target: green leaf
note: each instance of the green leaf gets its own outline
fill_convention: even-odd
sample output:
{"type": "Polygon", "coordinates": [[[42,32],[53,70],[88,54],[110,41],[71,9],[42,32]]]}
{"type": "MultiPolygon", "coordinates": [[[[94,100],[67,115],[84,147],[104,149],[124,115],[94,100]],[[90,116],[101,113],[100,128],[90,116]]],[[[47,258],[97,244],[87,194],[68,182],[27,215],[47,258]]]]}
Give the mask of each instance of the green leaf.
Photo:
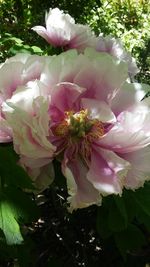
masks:
{"type": "Polygon", "coordinates": [[[7,244],[11,245],[14,244],[20,244],[23,240],[20,230],[18,222],[25,222],[27,223],[39,218],[39,211],[35,203],[27,194],[23,192],[19,189],[11,187],[6,187],[0,189],[4,191],[2,192],[1,190],[0,211],[0,227],[2,230],[5,236],[7,244]]]}
{"type": "Polygon", "coordinates": [[[4,190],[4,192],[8,199],[12,209],[15,215],[15,218],[19,220],[22,219],[24,223],[25,222],[27,223],[36,219],[39,218],[39,210],[37,206],[33,200],[32,201],[31,196],[17,188],[13,187],[6,187],[4,190]]]}
{"type": "Polygon", "coordinates": [[[21,190],[21,188],[26,189],[34,189],[33,185],[31,180],[26,173],[21,167],[17,165],[18,158],[16,154],[14,153],[13,148],[8,145],[2,146],[1,144],[0,149],[0,159],[1,157],[0,166],[0,172],[1,184],[0,191],[1,195],[0,206],[0,226],[5,236],[7,244],[11,245],[14,244],[20,244],[23,240],[20,230],[18,222],[26,223],[30,222],[39,218],[39,210],[34,201],[32,200],[31,195],[26,193],[21,190]]]}
{"type": "Polygon", "coordinates": [[[105,238],[107,239],[112,233],[109,228],[108,223],[108,210],[106,206],[105,207],[105,203],[103,203],[101,207],[98,208],[97,218],[96,223],[97,230],[101,237],[105,239],[105,238]]]}
{"type": "Polygon", "coordinates": [[[113,196],[110,200],[108,219],[108,223],[110,230],[114,232],[118,232],[126,228],[128,223],[128,218],[127,214],[126,209],[123,198],[118,196],[113,196]]]}
{"type": "Polygon", "coordinates": [[[140,209],[137,215],[137,218],[140,223],[143,224],[144,224],[144,225],[148,232],[150,232],[150,216],[149,216],[141,210],[140,212],[140,209]]]}
{"type": "Polygon", "coordinates": [[[32,181],[31,179],[22,167],[17,164],[18,159],[17,156],[13,150],[13,148],[9,146],[0,146],[0,176],[2,177],[6,184],[15,185],[18,187],[24,188],[27,189],[31,189],[31,190],[35,189],[32,183],[32,181]]]}
{"type": "Polygon", "coordinates": [[[135,192],[134,191],[133,196],[135,200],[135,201],[140,209],[142,209],[142,210],[146,215],[150,217],[150,182],[147,182],[144,187],[139,189],[135,192]]]}
{"type": "Polygon", "coordinates": [[[117,233],[114,234],[115,241],[118,248],[123,256],[124,256],[127,251],[130,250],[134,250],[142,247],[146,242],[145,238],[143,234],[140,230],[139,228],[134,225],[130,224],[128,227],[128,228],[121,232],[117,233]]]}
{"type": "Polygon", "coordinates": [[[101,207],[99,207],[97,217],[97,230],[101,237],[104,238],[108,238],[114,232],[119,232],[127,228],[128,222],[128,217],[125,204],[123,198],[118,196],[111,196],[106,198],[105,198],[101,207]]]}
{"type": "Polygon", "coordinates": [[[43,53],[43,50],[39,47],[35,46],[31,46],[32,49],[34,53],[43,53]]]}
{"type": "Polygon", "coordinates": [[[17,44],[21,44],[24,42],[22,40],[16,37],[15,37],[8,33],[5,33],[5,35],[3,35],[7,37],[3,38],[3,43],[12,41],[17,44]]]}
{"type": "Polygon", "coordinates": [[[3,231],[5,235],[7,243],[8,244],[10,245],[15,244],[21,244],[23,240],[23,238],[21,234],[20,229],[15,217],[15,214],[12,208],[11,207],[11,203],[10,205],[9,201],[4,198],[0,200],[0,227],[3,231]]]}
{"type": "Polygon", "coordinates": [[[137,213],[137,208],[138,210],[137,204],[134,197],[134,192],[130,190],[124,190],[123,195],[123,197],[122,195],[124,201],[128,217],[128,221],[131,222],[132,222],[132,220],[136,217],[137,213]]]}
{"type": "Polygon", "coordinates": [[[14,44],[8,51],[9,54],[16,55],[18,53],[25,53],[32,54],[33,52],[32,48],[30,46],[21,44],[14,44]]]}

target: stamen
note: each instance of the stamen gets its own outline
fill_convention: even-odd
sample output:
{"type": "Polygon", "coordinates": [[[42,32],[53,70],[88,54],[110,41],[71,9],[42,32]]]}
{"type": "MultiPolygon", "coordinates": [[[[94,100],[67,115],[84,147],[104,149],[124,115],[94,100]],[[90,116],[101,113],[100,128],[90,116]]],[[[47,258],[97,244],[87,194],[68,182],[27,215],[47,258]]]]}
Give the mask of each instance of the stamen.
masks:
{"type": "Polygon", "coordinates": [[[87,134],[87,139],[88,137],[89,142],[93,142],[96,138],[97,139],[101,138],[104,134],[105,133],[104,131],[104,127],[102,122],[97,120],[96,120],[92,127],[90,132],[87,134]]]}
{"type": "Polygon", "coordinates": [[[64,120],[55,128],[54,133],[56,136],[66,136],[68,133],[68,125],[67,121],[64,120]]]}
{"type": "Polygon", "coordinates": [[[76,113],[72,111],[69,111],[65,112],[65,116],[64,120],[61,121],[59,125],[55,128],[54,133],[57,136],[65,136],[69,135],[69,137],[76,140],[81,140],[79,139],[83,138],[89,143],[93,142],[96,139],[101,138],[104,134],[104,128],[103,123],[97,120],[93,120],[88,118],[88,113],[87,109],[85,110],[80,110],[82,111],[76,113]]]}

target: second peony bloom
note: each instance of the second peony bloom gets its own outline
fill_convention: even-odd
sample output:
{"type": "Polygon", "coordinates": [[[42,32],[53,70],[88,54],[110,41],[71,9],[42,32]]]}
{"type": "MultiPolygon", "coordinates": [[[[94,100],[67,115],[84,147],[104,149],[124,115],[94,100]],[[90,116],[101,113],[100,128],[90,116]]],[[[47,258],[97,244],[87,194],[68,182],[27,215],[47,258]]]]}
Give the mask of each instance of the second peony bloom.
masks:
{"type": "Polygon", "coordinates": [[[55,158],[61,161],[63,174],[66,178],[69,195],[70,210],[86,207],[93,204],[99,205],[103,196],[111,194],[117,194],[121,195],[123,188],[135,189],[143,185],[149,176],[150,170],[148,159],[150,155],[150,149],[148,146],[150,142],[150,98],[140,102],[144,95],[142,85],[127,82],[128,74],[128,65],[124,62],[104,52],[97,52],[93,49],[87,48],[83,54],[78,54],[76,50],[71,50],[63,53],[57,56],[49,57],[41,71],[39,80],[33,80],[28,83],[17,88],[12,97],[2,104],[2,111],[8,124],[12,131],[14,145],[16,152],[20,155],[22,165],[31,168],[45,166],[55,158]],[[30,147],[35,148],[34,152],[30,147]]]}
{"type": "Polygon", "coordinates": [[[47,41],[47,42],[55,47],[62,47],[66,50],[74,48],[81,52],[82,51],[88,46],[93,46],[95,42],[95,37],[89,26],[80,24],[76,24],[74,19],[68,14],[66,14],[61,10],[57,9],[59,8],[49,9],[49,13],[46,13],[45,18],[46,28],[42,26],[36,26],[31,29],[35,31],[36,32],[47,41]]]}

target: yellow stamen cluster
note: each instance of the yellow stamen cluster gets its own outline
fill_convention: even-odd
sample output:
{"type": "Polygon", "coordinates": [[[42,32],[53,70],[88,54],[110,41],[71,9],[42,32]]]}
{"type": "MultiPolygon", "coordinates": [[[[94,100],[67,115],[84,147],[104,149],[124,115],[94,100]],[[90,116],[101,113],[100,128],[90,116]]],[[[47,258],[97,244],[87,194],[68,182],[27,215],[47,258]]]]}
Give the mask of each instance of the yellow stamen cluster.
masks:
{"type": "Polygon", "coordinates": [[[54,134],[57,136],[65,136],[67,135],[72,138],[76,140],[78,140],[81,138],[83,138],[89,143],[93,142],[93,140],[97,139],[103,136],[104,134],[104,128],[102,122],[101,122],[97,120],[89,119],[88,116],[88,111],[86,110],[80,110],[82,111],[76,113],[72,111],[66,112],[65,113],[65,118],[61,122],[55,129],[54,134]]]}

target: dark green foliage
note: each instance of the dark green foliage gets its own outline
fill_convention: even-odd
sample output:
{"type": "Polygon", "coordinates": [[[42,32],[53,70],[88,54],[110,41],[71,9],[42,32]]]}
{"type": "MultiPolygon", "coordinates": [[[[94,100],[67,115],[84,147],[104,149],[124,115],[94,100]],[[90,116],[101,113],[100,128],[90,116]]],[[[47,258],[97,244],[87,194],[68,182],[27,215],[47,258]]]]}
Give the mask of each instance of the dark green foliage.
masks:
{"type": "Polygon", "coordinates": [[[12,146],[2,146],[1,144],[0,149],[0,172],[1,182],[2,186],[5,186],[5,184],[8,186],[13,185],[27,189],[34,189],[34,187],[32,184],[31,180],[27,174],[18,164],[18,158],[14,151],[12,146]]]}
{"type": "Polygon", "coordinates": [[[125,253],[130,250],[133,250],[141,248],[146,243],[144,235],[140,229],[136,226],[132,224],[129,224],[127,228],[123,229],[125,230],[118,233],[115,233],[114,236],[116,244],[116,245],[123,256],[125,256],[125,253]]]}
{"type": "MultiPolygon", "coordinates": [[[[33,186],[30,178],[27,174],[18,164],[18,158],[14,151],[12,146],[8,145],[1,145],[0,148],[0,208],[0,228],[3,232],[6,238],[6,242],[8,245],[19,244],[23,243],[23,238],[20,229],[19,222],[22,226],[24,223],[28,223],[38,219],[39,215],[37,207],[35,203],[32,199],[30,195],[22,191],[26,189],[30,190],[34,190],[34,186],[33,186]]],[[[5,244],[4,236],[2,239],[5,244]]]]}
{"type": "Polygon", "coordinates": [[[103,200],[103,205],[98,209],[97,222],[97,229],[99,234],[102,239],[108,239],[111,235],[114,239],[116,245],[122,256],[126,258],[128,252],[132,252],[139,251],[136,249],[140,249],[149,242],[150,216],[149,211],[150,213],[150,184],[146,183],[144,187],[139,189],[134,192],[129,190],[125,190],[122,197],[115,196],[108,197],[103,200]]]}

